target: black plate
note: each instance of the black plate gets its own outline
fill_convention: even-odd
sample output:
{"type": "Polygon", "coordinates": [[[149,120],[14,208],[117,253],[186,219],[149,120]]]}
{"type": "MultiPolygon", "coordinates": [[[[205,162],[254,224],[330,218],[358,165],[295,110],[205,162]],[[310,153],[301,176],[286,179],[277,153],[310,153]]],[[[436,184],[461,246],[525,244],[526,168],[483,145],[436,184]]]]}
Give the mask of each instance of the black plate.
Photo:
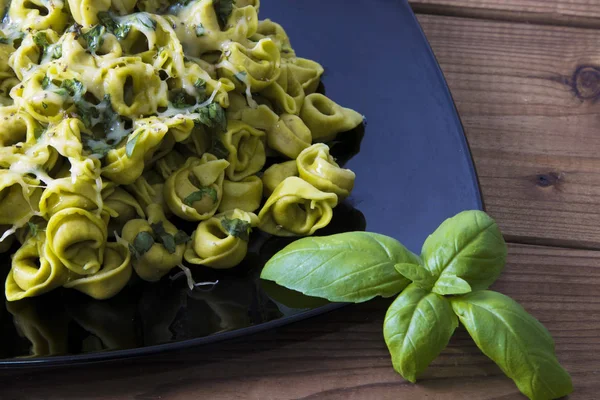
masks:
{"type": "MultiPolygon", "coordinates": [[[[286,28],[299,55],[322,62],[326,70],[324,78],[327,95],[339,103],[362,112],[369,120],[365,131],[350,132],[334,147],[336,156],[357,174],[356,188],[351,198],[336,209],[334,222],[323,234],[352,230],[369,230],[393,236],[417,252],[427,235],[444,219],[466,209],[482,209],[476,175],[459,119],[442,75],[425,38],[408,4],[398,0],[308,0],[298,1],[262,0],[260,18],[272,18],[286,28]]],[[[340,306],[304,297],[257,279],[262,266],[287,240],[258,235],[253,238],[249,256],[242,266],[225,273],[201,271],[195,279],[219,279],[220,283],[213,291],[188,293],[184,279],[166,279],[158,284],[134,284],[115,298],[105,302],[95,301],[70,291],[61,290],[42,297],[10,304],[0,310],[0,367],[67,364],[137,356],[214,342],[282,325],[328,311],[340,306]]]]}

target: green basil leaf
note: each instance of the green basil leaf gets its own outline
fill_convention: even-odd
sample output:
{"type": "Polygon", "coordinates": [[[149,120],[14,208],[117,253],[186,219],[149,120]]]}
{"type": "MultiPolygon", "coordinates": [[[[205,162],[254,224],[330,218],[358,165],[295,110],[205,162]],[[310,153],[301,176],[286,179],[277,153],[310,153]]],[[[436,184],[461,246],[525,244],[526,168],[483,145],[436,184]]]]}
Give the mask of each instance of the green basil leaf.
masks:
{"type": "Polygon", "coordinates": [[[205,91],[206,86],[206,82],[205,80],[201,78],[197,78],[194,84],[194,87],[199,90],[203,90],[205,91]]]}
{"type": "Polygon", "coordinates": [[[211,148],[208,152],[216,156],[217,158],[222,159],[226,159],[228,158],[230,153],[221,140],[215,139],[211,148]]]}
{"type": "Polygon", "coordinates": [[[245,241],[249,241],[249,237],[251,230],[251,224],[248,222],[240,219],[234,218],[236,219],[222,218],[221,223],[222,227],[232,236],[239,238],[245,241]]]}
{"type": "Polygon", "coordinates": [[[452,308],[475,342],[482,352],[496,363],[509,378],[513,379],[520,391],[531,399],[556,399],[567,395],[573,391],[571,378],[558,362],[555,353],[554,341],[545,327],[512,299],[502,294],[490,291],[479,291],[451,299],[452,308]]]}
{"type": "Polygon", "coordinates": [[[142,132],[138,133],[132,138],[132,139],[127,142],[126,147],[126,154],[128,158],[131,158],[136,145],[138,139],[141,133],[142,132]]]}
{"type": "Polygon", "coordinates": [[[311,309],[323,306],[331,303],[325,299],[321,298],[308,296],[296,291],[281,286],[271,281],[260,279],[259,282],[261,287],[270,299],[277,303],[284,305],[286,307],[294,309],[311,309]]]}
{"type": "Polygon", "coordinates": [[[137,234],[132,245],[133,250],[134,250],[133,254],[136,258],[140,258],[142,256],[151,249],[155,242],[153,236],[149,232],[143,231],[137,234]]]}
{"type": "Polygon", "coordinates": [[[191,238],[186,232],[179,230],[174,237],[175,243],[177,245],[185,244],[186,243],[192,240],[191,239],[191,238]]]}
{"type": "Polygon", "coordinates": [[[50,44],[46,32],[37,32],[33,38],[33,40],[37,47],[40,48],[41,52],[44,53],[50,44]]]}
{"type": "Polygon", "coordinates": [[[91,29],[82,35],[83,39],[86,41],[88,50],[94,54],[95,54],[97,50],[101,47],[104,42],[103,36],[107,29],[102,25],[96,25],[91,29]]]}
{"type": "Polygon", "coordinates": [[[419,287],[426,290],[431,291],[432,288],[436,280],[434,276],[422,265],[418,264],[412,264],[405,263],[401,264],[396,264],[395,267],[398,273],[399,273],[419,287]]]}
{"type": "Polygon", "coordinates": [[[111,97],[107,93],[104,97],[102,102],[98,105],[97,109],[99,109],[99,121],[104,129],[105,132],[108,132],[114,129],[115,125],[117,125],[121,120],[119,114],[115,112],[112,106],[111,97]]]}
{"type": "Polygon", "coordinates": [[[169,95],[169,100],[174,107],[180,109],[191,107],[195,104],[194,100],[190,103],[184,90],[172,90],[169,95]]]}
{"type": "Polygon", "coordinates": [[[117,37],[117,39],[121,40],[126,38],[131,28],[131,26],[127,24],[122,24],[116,21],[115,17],[111,13],[107,12],[98,12],[98,18],[101,24],[106,27],[108,31],[117,37]]]}
{"type": "Polygon", "coordinates": [[[197,112],[199,114],[198,121],[206,126],[210,128],[216,128],[222,131],[227,131],[227,121],[225,111],[218,103],[214,102],[206,106],[198,109],[197,112]]]}
{"type": "Polygon", "coordinates": [[[419,263],[419,258],[394,239],[383,235],[364,232],[352,232],[323,237],[309,237],[298,240],[287,246],[267,262],[261,274],[262,279],[274,281],[280,285],[310,296],[324,298],[334,302],[364,302],[378,296],[389,297],[397,294],[408,285],[409,281],[396,272],[393,265],[403,263],[419,263]]]}
{"type": "Polygon", "coordinates": [[[36,237],[37,236],[40,229],[39,228],[37,224],[30,222],[28,222],[29,233],[30,233],[32,237],[36,237]]]}
{"type": "Polygon", "coordinates": [[[52,57],[53,59],[57,59],[62,57],[62,44],[57,44],[52,46],[52,57]]]}
{"type": "Polygon", "coordinates": [[[194,86],[197,91],[197,95],[200,100],[200,101],[204,101],[206,98],[206,81],[200,78],[199,78],[195,81],[194,86]]]}
{"type": "Polygon", "coordinates": [[[227,22],[233,10],[234,0],[213,0],[213,5],[220,24],[221,28],[224,28],[227,24],[227,22]]]}
{"type": "Polygon", "coordinates": [[[45,75],[41,83],[42,87],[42,89],[47,89],[51,82],[48,76],[46,75],[45,75]]]}
{"type": "Polygon", "coordinates": [[[10,42],[9,38],[8,38],[4,36],[0,36],[0,43],[3,44],[9,44],[10,42]]]}
{"type": "Polygon", "coordinates": [[[86,127],[92,128],[92,118],[99,118],[99,113],[96,107],[90,103],[83,100],[79,100],[75,102],[77,114],[86,127]]]}
{"type": "Polygon", "coordinates": [[[170,254],[174,254],[176,251],[176,241],[174,235],[169,234],[164,228],[163,222],[161,221],[151,225],[154,235],[170,254]]]}
{"type": "Polygon", "coordinates": [[[165,247],[170,254],[174,254],[176,251],[176,244],[174,236],[169,234],[166,234],[159,237],[162,243],[163,247],[165,247]]]}
{"type": "Polygon", "coordinates": [[[396,299],[387,311],[384,323],[384,337],[392,358],[393,367],[398,373],[411,382],[415,383],[417,378],[441,352],[447,345],[458,324],[458,319],[454,314],[448,300],[439,295],[420,288],[413,283],[406,288],[396,299]]]}
{"type": "Polygon", "coordinates": [[[204,196],[210,196],[214,204],[218,201],[218,195],[215,189],[211,187],[202,187],[197,191],[192,193],[185,198],[183,202],[186,206],[192,207],[194,202],[201,201],[204,196]]]}
{"type": "Polygon", "coordinates": [[[146,27],[152,29],[152,30],[156,30],[157,22],[146,14],[142,13],[138,13],[136,17],[139,22],[146,27]]]}
{"type": "Polygon", "coordinates": [[[76,22],[74,24],[69,27],[66,31],[66,32],[75,34],[75,38],[78,38],[82,33],[81,31],[82,25],[81,25],[76,22]]]}
{"type": "Polygon", "coordinates": [[[82,134],[81,136],[83,147],[84,149],[92,154],[96,155],[100,158],[102,158],[108,154],[112,150],[116,147],[109,144],[103,140],[98,140],[88,135],[82,134]]]}
{"type": "MultiPolygon", "coordinates": [[[[506,258],[507,248],[501,233],[495,221],[482,211],[466,211],[444,221],[436,231],[427,238],[423,246],[421,256],[427,269],[436,277],[443,278],[439,285],[446,281],[448,276],[461,278],[469,284],[474,291],[488,288],[498,277],[503,270],[506,258]]],[[[436,283],[431,291],[441,294],[462,294],[452,292],[449,287],[443,288],[436,283]]]]}
{"type": "Polygon", "coordinates": [[[198,23],[196,26],[195,31],[197,37],[200,37],[205,35],[206,31],[202,23],[198,23]]]}
{"type": "Polygon", "coordinates": [[[82,97],[86,90],[84,85],[76,79],[64,79],[61,84],[61,89],[65,89],[69,96],[74,97],[72,98],[78,99],[82,97]]]}
{"type": "Polygon", "coordinates": [[[36,127],[34,130],[34,136],[36,139],[36,140],[40,138],[44,133],[45,131],[43,127],[36,127]]]}
{"type": "Polygon", "coordinates": [[[469,283],[461,278],[455,276],[447,275],[443,275],[436,281],[435,286],[435,292],[442,295],[452,295],[465,294],[469,293],[473,291],[469,283]]]}

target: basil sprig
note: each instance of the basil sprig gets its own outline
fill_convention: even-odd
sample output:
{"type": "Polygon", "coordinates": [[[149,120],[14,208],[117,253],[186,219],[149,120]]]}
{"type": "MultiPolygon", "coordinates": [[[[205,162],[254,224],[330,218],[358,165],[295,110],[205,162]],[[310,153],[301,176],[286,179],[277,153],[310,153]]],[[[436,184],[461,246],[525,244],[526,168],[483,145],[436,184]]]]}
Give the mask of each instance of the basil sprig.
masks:
{"type": "Polygon", "coordinates": [[[394,239],[378,234],[363,232],[353,232],[324,237],[305,238],[292,243],[274,256],[265,266],[261,274],[262,278],[310,296],[325,298],[330,301],[363,302],[377,296],[387,297],[399,294],[386,313],[383,331],[395,370],[409,381],[415,382],[419,376],[447,345],[459,322],[466,328],[478,347],[502,369],[515,383],[521,392],[531,399],[550,399],[562,397],[574,391],[571,378],[556,359],[553,339],[543,325],[509,297],[486,289],[499,277],[505,265],[507,249],[506,244],[495,221],[482,211],[467,211],[445,221],[424,243],[420,257],[412,253],[394,239]]]}

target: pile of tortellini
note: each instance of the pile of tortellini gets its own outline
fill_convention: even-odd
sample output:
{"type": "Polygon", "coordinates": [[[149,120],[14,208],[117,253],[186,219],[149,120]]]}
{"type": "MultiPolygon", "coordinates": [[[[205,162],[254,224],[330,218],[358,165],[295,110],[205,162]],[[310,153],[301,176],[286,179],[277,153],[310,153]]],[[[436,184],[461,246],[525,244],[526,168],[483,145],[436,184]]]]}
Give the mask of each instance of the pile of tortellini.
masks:
{"type": "Polygon", "coordinates": [[[330,222],[333,208],[349,194],[354,185],[355,173],[339,167],[325,143],[362,124],[364,117],[317,92],[323,69],[317,62],[297,57],[283,28],[270,20],[258,21],[259,0],[192,0],[177,2],[166,0],[12,0],[0,28],[0,245],[0,254],[19,243],[4,287],[8,301],[37,296],[59,287],[73,288],[97,299],[108,299],[123,289],[135,274],[145,281],[157,281],[183,263],[221,269],[236,267],[246,256],[250,231],[255,228],[276,236],[310,236],[330,222]],[[181,230],[183,220],[196,225],[194,232],[181,230]]]}

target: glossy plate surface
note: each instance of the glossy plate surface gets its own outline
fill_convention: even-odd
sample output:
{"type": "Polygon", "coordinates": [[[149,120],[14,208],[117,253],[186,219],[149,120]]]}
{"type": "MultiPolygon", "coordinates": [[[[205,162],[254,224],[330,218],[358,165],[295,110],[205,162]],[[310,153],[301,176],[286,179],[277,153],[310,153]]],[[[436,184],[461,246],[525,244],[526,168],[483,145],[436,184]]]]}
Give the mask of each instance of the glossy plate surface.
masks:
{"type": "MultiPolygon", "coordinates": [[[[260,17],[274,19],[286,28],[298,55],[319,61],[327,69],[323,79],[327,95],[340,104],[357,110],[366,116],[368,123],[365,129],[348,133],[334,148],[335,155],[357,174],[356,188],[350,199],[336,209],[334,221],[322,234],[354,230],[367,230],[394,236],[417,253],[427,235],[444,219],[466,209],[480,209],[482,205],[476,176],[462,128],[446,84],[424,36],[407,2],[396,0],[304,0],[300,1],[262,0],[260,17]]],[[[258,276],[264,263],[289,241],[255,234],[251,242],[251,252],[242,266],[228,272],[201,271],[195,274],[195,280],[220,280],[211,292],[188,292],[184,279],[165,279],[158,284],[135,284],[110,301],[100,302],[66,290],[0,307],[0,367],[49,366],[130,357],[203,344],[252,333],[328,311],[340,306],[301,296],[260,281],[258,276]]],[[[6,255],[2,269],[6,272],[9,260],[6,255]]]]}

